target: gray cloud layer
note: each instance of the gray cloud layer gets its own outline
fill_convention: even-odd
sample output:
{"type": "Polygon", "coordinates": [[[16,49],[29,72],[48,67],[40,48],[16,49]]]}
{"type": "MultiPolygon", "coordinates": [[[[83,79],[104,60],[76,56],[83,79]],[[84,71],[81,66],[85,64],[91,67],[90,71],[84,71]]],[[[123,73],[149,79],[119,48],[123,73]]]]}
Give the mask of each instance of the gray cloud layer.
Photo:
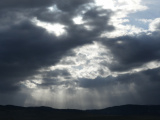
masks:
{"type": "Polygon", "coordinates": [[[106,103],[109,102],[113,105],[124,104],[131,104],[129,103],[136,104],[159,104],[160,98],[160,92],[159,94],[160,86],[159,77],[160,77],[159,73],[160,69],[159,68],[155,68],[157,69],[148,70],[137,73],[132,74],[128,74],[120,75],[116,77],[110,76],[106,78],[97,78],[93,80],[89,79],[83,79],[79,80],[79,86],[83,87],[90,90],[91,92],[96,91],[102,96],[101,99],[106,99],[106,103]]]}
{"type": "Polygon", "coordinates": [[[159,38],[160,40],[159,32],[154,32],[149,35],[146,35],[146,33],[140,34],[142,35],[132,36],[126,36],[115,38],[101,42],[109,48],[114,56],[115,60],[116,60],[115,64],[110,65],[110,69],[114,71],[122,71],[129,70],[138,66],[140,66],[148,62],[155,61],[159,61],[160,59],[160,43],[159,38]]]}

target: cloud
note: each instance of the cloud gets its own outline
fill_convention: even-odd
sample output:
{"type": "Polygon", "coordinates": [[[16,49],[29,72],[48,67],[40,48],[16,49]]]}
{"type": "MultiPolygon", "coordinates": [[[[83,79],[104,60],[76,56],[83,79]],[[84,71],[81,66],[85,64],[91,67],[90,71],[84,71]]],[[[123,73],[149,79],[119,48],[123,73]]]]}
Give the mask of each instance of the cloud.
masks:
{"type": "MultiPolygon", "coordinates": [[[[31,23],[29,22],[24,22],[22,23],[14,26],[8,30],[6,31],[1,32],[1,65],[0,63],[1,69],[0,67],[1,75],[1,82],[5,81],[9,81],[8,84],[12,84],[11,85],[23,80],[31,75],[33,75],[38,72],[36,71],[39,69],[54,64],[59,61],[60,58],[69,50],[72,45],[70,43],[69,46],[63,46],[64,42],[66,43],[67,39],[66,41],[55,41],[57,38],[52,35],[49,35],[46,31],[41,28],[37,27],[31,23]]],[[[76,45],[73,41],[74,46],[76,45]]],[[[7,91],[7,86],[6,89],[7,91]]]]}
{"type": "Polygon", "coordinates": [[[39,7],[45,7],[50,5],[53,4],[53,0],[47,0],[49,1],[41,0],[43,1],[33,0],[12,0],[14,1],[6,0],[1,0],[0,3],[0,8],[3,9],[18,8],[24,8],[22,9],[27,8],[32,8],[36,7],[34,8],[39,7]]]}
{"type": "Polygon", "coordinates": [[[79,6],[87,3],[92,2],[92,0],[83,0],[79,1],[69,0],[63,1],[65,0],[46,0],[48,1],[42,0],[41,1],[35,0],[12,0],[14,1],[6,0],[2,0],[0,3],[1,10],[2,9],[10,9],[19,8],[23,9],[28,8],[34,9],[42,7],[43,8],[56,4],[60,10],[61,9],[63,11],[75,11],[79,6]]]}
{"type": "Polygon", "coordinates": [[[129,70],[136,67],[141,66],[146,63],[148,62],[155,61],[159,61],[160,57],[159,50],[160,52],[159,46],[160,42],[159,41],[160,35],[159,37],[159,32],[154,32],[149,35],[146,34],[148,33],[143,33],[139,35],[131,36],[124,36],[116,38],[106,40],[102,41],[103,45],[106,45],[107,48],[109,48],[114,57],[114,62],[109,66],[111,70],[116,71],[124,71],[129,70]]]}
{"type": "Polygon", "coordinates": [[[62,0],[56,0],[57,7],[61,10],[64,11],[69,12],[67,11],[71,12],[75,12],[78,8],[80,6],[84,4],[93,2],[93,0],[83,0],[79,1],[71,0],[64,0],[66,1],[62,0]]]}
{"type": "Polygon", "coordinates": [[[149,25],[149,30],[152,31],[159,31],[160,29],[160,18],[157,18],[153,20],[149,25]]]}
{"type": "Polygon", "coordinates": [[[153,21],[152,19],[138,19],[136,20],[144,23],[149,23],[153,21]]]}
{"type": "Polygon", "coordinates": [[[72,78],[72,77],[68,70],[64,69],[60,70],[61,69],[56,69],[52,71],[50,70],[51,71],[42,72],[41,75],[42,82],[40,83],[34,83],[39,87],[47,87],[47,88],[54,85],[65,85],[69,84],[68,85],[72,83],[67,80],[73,79],[72,78]]]}
{"type": "Polygon", "coordinates": [[[49,88],[48,89],[44,89],[44,87],[37,89],[31,91],[32,98],[28,99],[27,100],[26,105],[34,105],[34,102],[43,105],[48,105],[53,107],[62,108],[66,108],[70,107],[71,108],[86,109],[103,108],[107,106],[109,107],[110,106],[126,104],[159,104],[160,99],[158,96],[160,95],[159,90],[160,83],[158,79],[159,79],[160,75],[159,72],[160,68],[157,68],[134,73],[127,74],[129,73],[119,75],[115,77],[111,75],[107,77],[98,77],[94,79],[81,78],[75,81],[70,81],[62,82],[57,85],[55,84],[49,88]],[[78,100],[78,105],[77,103],[78,100]]]}
{"type": "Polygon", "coordinates": [[[92,43],[95,38],[99,37],[102,31],[111,31],[115,28],[108,24],[111,15],[111,11],[107,10],[98,10],[98,8],[94,7],[92,9],[88,9],[82,16],[85,21],[88,21],[84,24],[94,29],[88,30],[82,25],[78,25],[74,23],[72,19],[73,19],[74,13],[78,14],[77,11],[79,7],[90,2],[90,0],[84,1],[68,1],[63,2],[55,1],[51,0],[46,2],[44,1],[39,2],[35,0],[33,1],[23,1],[16,0],[12,1],[2,1],[0,2],[3,6],[0,10],[0,16],[2,16],[0,23],[3,27],[0,31],[0,52],[1,50],[0,59],[0,80],[1,78],[0,84],[1,86],[6,85],[0,88],[1,92],[13,92],[17,90],[21,87],[20,83],[37,74],[39,74],[39,70],[52,66],[59,62],[64,56],[71,56],[75,54],[71,50],[76,47],[81,46],[85,44],[92,43]],[[54,34],[47,32],[47,27],[44,25],[38,26],[36,22],[32,21],[35,18],[41,22],[45,22],[49,24],[61,24],[67,26],[64,28],[67,34],[59,36],[58,37],[54,34]],[[57,8],[61,10],[61,13],[58,12],[60,11],[52,12],[47,8],[53,3],[56,4],[57,8]],[[100,14],[106,12],[105,16],[99,16],[100,14]],[[48,17],[53,15],[52,20],[48,17]]]}
{"type": "Polygon", "coordinates": [[[148,70],[136,73],[130,74],[125,74],[117,76],[118,77],[109,76],[105,78],[102,78],[98,77],[95,79],[79,79],[79,86],[84,88],[88,90],[92,93],[95,94],[95,90],[100,97],[100,99],[101,101],[106,100],[105,104],[109,103],[111,105],[124,104],[128,103],[128,104],[132,103],[133,104],[159,104],[159,102],[160,98],[158,97],[160,93],[158,92],[159,90],[160,83],[158,79],[160,74],[159,73],[160,68],[155,68],[157,69],[148,70]]]}

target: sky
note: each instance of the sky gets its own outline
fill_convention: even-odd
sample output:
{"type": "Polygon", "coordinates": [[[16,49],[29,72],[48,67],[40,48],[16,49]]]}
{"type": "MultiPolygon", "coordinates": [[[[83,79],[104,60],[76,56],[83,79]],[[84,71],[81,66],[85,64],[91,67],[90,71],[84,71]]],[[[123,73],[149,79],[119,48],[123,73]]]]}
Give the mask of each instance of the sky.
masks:
{"type": "Polygon", "coordinates": [[[1,0],[0,3],[0,86],[0,103],[1,105],[36,106],[47,106],[62,109],[99,109],[118,105],[131,104],[138,104],[149,105],[160,104],[160,15],[159,0],[39,0],[1,0]]]}

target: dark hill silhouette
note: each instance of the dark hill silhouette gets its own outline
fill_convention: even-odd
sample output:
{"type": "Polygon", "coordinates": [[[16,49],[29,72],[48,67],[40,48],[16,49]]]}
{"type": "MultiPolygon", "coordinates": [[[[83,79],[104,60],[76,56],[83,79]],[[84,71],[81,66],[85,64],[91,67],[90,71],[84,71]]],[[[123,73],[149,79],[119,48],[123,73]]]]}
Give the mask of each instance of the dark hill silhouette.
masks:
{"type": "Polygon", "coordinates": [[[84,110],[64,109],[56,109],[48,107],[40,106],[42,107],[23,107],[17,106],[8,105],[4,106],[0,106],[0,120],[76,120],[86,120],[90,119],[95,120],[129,120],[127,119],[133,120],[131,119],[138,120],[148,120],[160,120],[160,105],[127,105],[111,107],[99,110],[84,110]]]}
{"type": "Polygon", "coordinates": [[[112,115],[160,115],[160,105],[125,105],[121,106],[116,106],[103,109],[99,110],[90,110],[89,112],[97,114],[112,115]]]}

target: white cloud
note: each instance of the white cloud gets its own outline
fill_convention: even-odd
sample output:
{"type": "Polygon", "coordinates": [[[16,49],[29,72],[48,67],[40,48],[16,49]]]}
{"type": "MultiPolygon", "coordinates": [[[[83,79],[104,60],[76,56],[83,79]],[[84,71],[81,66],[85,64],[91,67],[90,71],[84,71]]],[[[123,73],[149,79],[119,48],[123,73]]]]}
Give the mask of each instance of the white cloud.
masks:
{"type": "Polygon", "coordinates": [[[136,19],[136,21],[137,21],[145,23],[149,23],[153,21],[152,19],[136,19]]]}
{"type": "Polygon", "coordinates": [[[74,18],[73,19],[74,23],[77,24],[83,24],[84,22],[82,19],[84,18],[82,16],[78,16],[74,18]]]}
{"type": "Polygon", "coordinates": [[[106,0],[108,1],[100,0],[95,0],[95,2],[97,5],[98,6],[102,6],[104,10],[105,9],[112,9],[114,11],[122,11],[131,12],[135,12],[140,10],[144,10],[148,8],[147,7],[142,5],[141,4],[141,0],[106,0]]]}
{"type": "Polygon", "coordinates": [[[51,66],[52,71],[53,70],[59,68],[64,68],[68,70],[71,74],[73,78],[73,79],[84,78],[93,79],[99,76],[99,70],[102,69],[104,70],[104,76],[108,76],[110,73],[109,69],[105,67],[100,65],[101,62],[106,61],[109,65],[112,61],[112,57],[110,51],[109,53],[109,49],[108,52],[105,47],[96,42],[93,43],[95,44],[86,45],[82,47],[77,48],[73,50],[76,54],[76,56],[70,57],[66,57],[61,60],[65,63],[69,60],[73,61],[75,63],[71,65],[63,65],[61,62],[54,66],[51,66]]]}
{"type": "Polygon", "coordinates": [[[152,31],[157,31],[158,30],[159,32],[160,28],[160,18],[157,18],[153,20],[149,25],[149,30],[152,31]]]}
{"type": "Polygon", "coordinates": [[[125,25],[121,24],[117,24],[116,26],[116,30],[110,33],[106,33],[102,34],[102,37],[115,38],[116,37],[128,35],[133,35],[138,34],[142,32],[143,32],[147,31],[142,28],[138,27],[137,27],[133,25],[127,24],[125,25]]]}
{"type": "Polygon", "coordinates": [[[131,24],[130,19],[129,21],[129,16],[131,13],[135,13],[139,11],[143,11],[148,9],[147,6],[143,5],[141,0],[107,0],[106,2],[103,0],[95,0],[95,4],[96,2],[97,6],[101,6],[104,9],[110,9],[115,12],[114,13],[111,18],[110,20],[110,24],[116,27],[114,31],[109,33],[105,32],[102,35],[102,37],[112,37],[110,38],[126,35],[131,35],[140,33],[145,31],[144,29],[138,26],[131,24]]]}

